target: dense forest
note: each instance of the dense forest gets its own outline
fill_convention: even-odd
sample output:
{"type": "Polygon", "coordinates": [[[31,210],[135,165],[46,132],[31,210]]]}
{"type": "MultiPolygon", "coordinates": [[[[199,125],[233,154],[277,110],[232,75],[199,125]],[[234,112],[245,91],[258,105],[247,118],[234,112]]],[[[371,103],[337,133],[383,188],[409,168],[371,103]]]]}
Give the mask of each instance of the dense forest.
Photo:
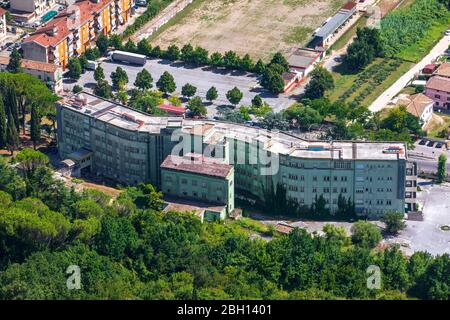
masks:
{"type": "Polygon", "coordinates": [[[426,253],[420,252],[407,259],[396,246],[385,250],[376,250],[365,237],[350,238],[338,228],[327,227],[324,236],[312,235],[301,229],[296,229],[288,235],[275,234],[270,242],[251,237],[223,222],[203,223],[192,214],[173,212],[163,213],[161,195],[152,185],[143,185],[125,188],[117,198],[113,199],[99,191],[89,189],[82,192],[76,192],[54,177],[52,169],[48,165],[48,158],[37,150],[25,149],[17,154],[13,164],[0,160],[0,299],[404,299],[409,298],[448,299],[450,291],[450,259],[448,255],[434,257],[426,253]],[[371,265],[379,266],[382,274],[381,290],[367,289],[367,268],[371,265]],[[68,290],[66,270],[72,264],[81,268],[81,290],[68,290]]]}

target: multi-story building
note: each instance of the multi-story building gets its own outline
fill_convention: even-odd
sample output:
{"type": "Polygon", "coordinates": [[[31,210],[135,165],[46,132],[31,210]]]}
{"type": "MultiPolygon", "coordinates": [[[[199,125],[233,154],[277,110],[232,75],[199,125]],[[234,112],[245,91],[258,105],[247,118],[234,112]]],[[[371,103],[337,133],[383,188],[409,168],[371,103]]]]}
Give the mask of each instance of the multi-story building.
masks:
{"type": "Polygon", "coordinates": [[[120,25],[125,23],[129,20],[134,0],[79,0],[58,15],[52,20],[25,39],[22,45],[24,59],[53,63],[59,65],[65,69],[69,61],[70,57],[84,53],[86,49],[92,45],[100,34],[109,34],[120,25]]]}
{"type": "MultiPolygon", "coordinates": [[[[59,93],[63,91],[63,85],[62,80],[63,80],[61,67],[53,64],[41,62],[30,60],[22,59],[21,65],[23,72],[30,74],[38,78],[42,81],[52,90],[56,93],[59,93]]],[[[5,71],[9,63],[10,58],[8,57],[0,56],[0,71],[5,71]]]]}
{"type": "Polygon", "coordinates": [[[6,10],[5,10],[2,8],[0,8],[0,41],[4,39],[5,38],[7,33],[6,20],[6,10]]]}
{"type": "Polygon", "coordinates": [[[434,105],[435,109],[441,109],[446,111],[450,110],[450,78],[439,76],[433,76],[427,81],[425,89],[425,95],[432,99],[434,101],[434,105]]]}
{"type": "Polygon", "coordinates": [[[227,213],[231,213],[234,209],[234,170],[232,165],[226,164],[219,161],[214,161],[214,158],[206,158],[201,155],[199,155],[189,153],[183,157],[171,155],[168,155],[161,165],[161,190],[165,195],[174,196],[179,198],[190,199],[199,202],[212,204],[218,207],[210,209],[205,213],[207,220],[220,219],[224,219],[227,213]]]}
{"type": "Polygon", "coordinates": [[[164,185],[161,172],[161,164],[168,155],[180,156],[189,152],[202,153],[207,157],[213,156],[234,167],[235,191],[236,197],[251,202],[265,203],[271,189],[275,190],[280,186],[285,189],[286,197],[301,206],[310,206],[321,196],[331,212],[337,211],[339,195],[354,202],[356,212],[375,218],[390,210],[402,211],[415,209],[416,172],[415,164],[408,161],[406,144],[401,142],[308,141],[284,132],[271,132],[237,124],[205,120],[186,119],[174,117],[154,117],[86,93],[78,97],[68,97],[57,104],[59,154],[62,159],[71,158],[71,154],[82,149],[88,151],[89,163],[84,165],[91,173],[111,178],[126,184],[149,182],[160,188],[164,185]]]}
{"type": "Polygon", "coordinates": [[[28,22],[43,14],[48,10],[56,4],[55,0],[10,0],[10,10],[12,14],[13,19],[19,21],[28,22]]]}

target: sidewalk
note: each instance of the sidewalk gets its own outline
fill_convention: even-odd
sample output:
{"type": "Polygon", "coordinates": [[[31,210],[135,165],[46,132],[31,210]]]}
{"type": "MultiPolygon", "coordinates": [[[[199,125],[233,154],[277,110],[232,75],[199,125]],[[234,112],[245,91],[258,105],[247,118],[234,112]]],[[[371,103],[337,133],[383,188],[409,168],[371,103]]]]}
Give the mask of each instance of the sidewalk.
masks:
{"type": "Polygon", "coordinates": [[[419,73],[426,65],[431,63],[437,58],[449,47],[450,43],[450,36],[444,36],[436,45],[430,52],[428,55],[423,58],[420,62],[415,65],[405,74],[401,77],[390,87],[379,96],[369,107],[370,111],[375,112],[379,111],[386,107],[387,104],[413,79],[415,75],[419,73]]]}

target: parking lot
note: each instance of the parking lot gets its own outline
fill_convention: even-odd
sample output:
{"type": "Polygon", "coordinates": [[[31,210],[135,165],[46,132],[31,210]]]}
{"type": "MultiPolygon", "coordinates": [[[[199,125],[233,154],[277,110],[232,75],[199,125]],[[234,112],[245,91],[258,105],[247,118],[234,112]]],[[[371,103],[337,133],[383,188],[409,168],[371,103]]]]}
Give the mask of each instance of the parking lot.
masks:
{"type": "Polygon", "coordinates": [[[422,191],[417,193],[417,199],[423,212],[424,221],[407,221],[407,227],[396,237],[388,240],[392,243],[399,243],[403,251],[409,255],[416,251],[427,251],[432,254],[439,254],[450,253],[450,231],[443,231],[442,226],[450,226],[450,183],[440,185],[434,184],[428,181],[419,180],[419,184],[422,191]]]}
{"type": "Polygon", "coordinates": [[[410,158],[416,162],[418,166],[418,172],[435,173],[437,169],[437,161],[440,154],[444,153],[449,160],[447,163],[447,172],[450,172],[450,151],[446,148],[445,144],[434,141],[434,142],[428,139],[420,139],[414,143],[414,149],[409,151],[410,158]]]}
{"type": "MultiPolygon", "coordinates": [[[[258,85],[257,79],[253,74],[237,71],[231,71],[207,67],[190,67],[180,62],[170,62],[162,60],[147,60],[144,67],[152,74],[154,87],[161,74],[166,71],[173,75],[177,86],[176,93],[181,96],[181,87],[188,82],[198,88],[196,94],[205,100],[207,90],[214,85],[218,91],[219,96],[212,106],[208,106],[208,116],[213,116],[216,112],[216,107],[223,105],[231,105],[226,98],[226,93],[235,86],[244,93],[240,105],[250,105],[254,96],[258,94],[276,111],[284,109],[295,102],[294,97],[282,94],[275,96],[258,85]]],[[[115,71],[118,66],[122,67],[127,73],[129,79],[128,88],[132,89],[137,73],[141,71],[143,67],[117,63],[108,61],[104,61],[101,65],[104,70],[106,79],[111,82],[110,77],[111,73],[115,71]]],[[[95,84],[93,77],[93,71],[87,71],[76,84],[83,86],[87,90],[91,90],[95,84]]],[[[65,83],[66,89],[71,89],[76,83],[65,83]]]]}

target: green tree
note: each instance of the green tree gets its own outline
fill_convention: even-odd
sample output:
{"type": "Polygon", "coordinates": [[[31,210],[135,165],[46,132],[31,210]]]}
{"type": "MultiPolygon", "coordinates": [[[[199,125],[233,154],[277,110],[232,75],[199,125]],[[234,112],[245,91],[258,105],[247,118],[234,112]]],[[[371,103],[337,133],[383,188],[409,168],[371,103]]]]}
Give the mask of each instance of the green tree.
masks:
{"type": "Polygon", "coordinates": [[[74,57],[70,59],[68,66],[68,77],[74,80],[78,80],[81,76],[82,71],[82,67],[80,62],[78,58],[77,58],[74,57]]]}
{"type": "Polygon", "coordinates": [[[302,128],[307,128],[313,124],[318,124],[322,122],[323,118],[318,111],[308,106],[305,106],[299,103],[295,103],[287,108],[284,112],[288,120],[295,126],[304,127],[302,128]]]}
{"type": "Polygon", "coordinates": [[[218,93],[217,89],[213,86],[210,88],[209,88],[206,94],[206,99],[211,102],[217,99],[218,97],[218,93]]]}
{"type": "Polygon", "coordinates": [[[7,121],[3,99],[2,95],[0,93],[0,149],[3,149],[7,144],[7,121]]]}
{"type": "Polygon", "coordinates": [[[153,83],[153,79],[151,75],[146,69],[142,69],[137,75],[135,80],[134,85],[135,86],[142,90],[146,90],[152,88],[153,86],[152,81],[153,83]]]}
{"type": "Polygon", "coordinates": [[[120,35],[118,34],[112,34],[110,37],[108,45],[112,47],[117,50],[122,50],[123,48],[122,39],[120,35]]]}
{"type": "Polygon", "coordinates": [[[124,47],[124,50],[128,52],[135,53],[137,52],[137,48],[134,42],[130,39],[129,39],[126,43],[124,47]]]}
{"type": "Polygon", "coordinates": [[[197,88],[194,86],[188,83],[182,87],[182,89],[181,94],[185,97],[189,98],[195,95],[197,88]]]}
{"type": "Polygon", "coordinates": [[[25,148],[19,152],[16,157],[16,161],[18,162],[19,166],[25,173],[28,178],[30,178],[37,168],[44,167],[49,163],[49,158],[44,154],[39,151],[28,148],[25,148]]]}
{"type": "Polygon", "coordinates": [[[206,115],[207,113],[206,107],[204,106],[202,101],[200,97],[196,96],[189,101],[187,105],[188,109],[190,110],[193,117],[202,117],[206,115]]]}
{"type": "Polygon", "coordinates": [[[97,39],[96,44],[96,46],[99,51],[101,55],[105,55],[107,51],[110,44],[109,40],[106,35],[100,34],[97,39]]]}
{"type": "Polygon", "coordinates": [[[278,65],[282,67],[282,71],[286,72],[289,71],[289,65],[286,59],[282,54],[281,52],[276,52],[278,53],[275,53],[270,62],[270,65],[274,65],[274,64],[278,65]]]}
{"type": "Polygon", "coordinates": [[[227,51],[224,55],[222,60],[225,67],[229,69],[236,69],[238,66],[239,59],[237,55],[234,51],[227,51]]]}
{"type": "Polygon", "coordinates": [[[438,160],[437,179],[438,183],[441,183],[445,181],[446,175],[446,164],[447,158],[445,154],[443,153],[439,156],[438,160]]]}
{"type": "Polygon", "coordinates": [[[112,97],[112,88],[106,80],[101,80],[99,81],[98,81],[94,88],[94,94],[96,95],[107,99],[112,97]]]}
{"type": "Polygon", "coordinates": [[[170,45],[164,53],[163,56],[164,58],[169,60],[174,61],[178,60],[180,56],[180,52],[179,48],[175,45],[170,45]]]}
{"type": "Polygon", "coordinates": [[[261,78],[261,82],[260,82],[263,87],[267,89],[274,94],[277,94],[283,92],[284,88],[284,81],[282,77],[283,68],[279,65],[275,64],[274,65],[270,65],[266,67],[263,73],[261,78]]]}
{"type": "Polygon", "coordinates": [[[391,233],[389,234],[397,235],[401,230],[405,229],[406,225],[405,221],[402,219],[404,219],[403,214],[399,212],[390,211],[386,213],[385,213],[383,217],[382,216],[381,221],[385,223],[386,227],[385,228],[386,232],[391,233]]]}
{"type": "Polygon", "coordinates": [[[250,54],[246,54],[242,59],[240,62],[240,69],[246,71],[250,72],[253,71],[254,67],[255,66],[253,61],[249,55],[250,54]]]}
{"type": "Polygon", "coordinates": [[[222,54],[218,52],[213,52],[210,57],[210,61],[211,65],[216,66],[221,66],[223,63],[223,59],[222,54]]]}
{"type": "Polygon", "coordinates": [[[72,89],[72,92],[75,94],[77,94],[83,91],[83,88],[82,87],[78,85],[74,85],[72,89]]]}
{"type": "Polygon", "coordinates": [[[146,38],[145,38],[138,42],[137,47],[137,52],[140,54],[147,56],[151,56],[152,52],[152,48],[150,44],[146,38]]]}
{"type": "Polygon", "coordinates": [[[30,129],[30,137],[33,143],[33,146],[35,150],[36,148],[37,143],[39,143],[41,136],[41,126],[40,121],[41,123],[41,118],[38,112],[36,104],[32,104],[31,112],[30,129]]]}
{"type": "Polygon", "coordinates": [[[120,67],[117,67],[115,72],[112,72],[111,74],[111,78],[113,86],[114,87],[119,90],[121,90],[125,89],[126,85],[128,82],[128,76],[125,70],[120,67]]]}
{"type": "Polygon", "coordinates": [[[240,102],[243,97],[243,93],[236,87],[232,88],[234,89],[229,90],[226,94],[226,96],[229,102],[235,106],[240,102]]]}
{"type": "Polygon", "coordinates": [[[86,73],[85,72],[87,68],[88,62],[88,60],[84,54],[83,54],[79,56],[78,59],[79,60],[82,72],[82,73],[86,73]]]}
{"type": "Polygon", "coordinates": [[[334,88],[334,81],[329,71],[322,67],[318,66],[311,73],[311,79],[307,85],[306,84],[304,96],[310,99],[315,99],[322,98],[327,90],[330,90],[334,88]]]}
{"type": "Polygon", "coordinates": [[[351,240],[347,233],[347,232],[344,227],[335,226],[331,224],[328,223],[324,225],[323,230],[325,234],[326,239],[330,241],[334,241],[338,243],[342,246],[347,246],[351,244],[351,240]]]}
{"type": "Polygon", "coordinates": [[[105,78],[103,67],[102,69],[101,65],[98,65],[94,72],[94,79],[97,83],[106,79],[105,78]]]}
{"type": "Polygon", "coordinates": [[[354,223],[351,229],[352,235],[352,239],[353,243],[364,248],[373,248],[381,241],[382,237],[379,228],[375,225],[369,222],[365,221],[359,221],[354,223]]]}
{"type": "Polygon", "coordinates": [[[124,90],[119,90],[115,95],[115,100],[116,100],[120,103],[124,105],[127,105],[128,99],[128,93],[124,90]]]}
{"type": "Polygon", "coordinates": [[[11,153],[12,156],[14,151],[18,148],[20,142],[19,135],[13,116],[11,114],[11,110],[9,110],[6,134],[6,146],[7,148],[11,153]]]}
{"type": "Polygon", "coordinates": [[[192,58],[194,53],[194,49],[192,45],[191,44],[187,44],[183,46],[181,50],[180,57],[181,60],[188,63],[192,62],[192,58]]]}
{"type": "Polygon", "coordinates": [[[157,88],[163,92],[163,93],[168,94],[174,92],[176,89],[176,85],[173,77],[169,72],[165,71],[161,76],[157,82],[156,84],[157,88]]]}
{"type": "Polygon", "coordinates": [[[254,70],[253,71],[258,74],[262,75],[263,74],[265,70],[265,66],[261,59],[259,59],[256,63],[254,67],[254,70]]]}
{"type": "Polygon", "coordinates": [[[98,48],[94,47],[95,48],[87,48],[84,55],[85,55],[88,60],[90,60],[94,61],[101,57],[101,54],[98,48]]]}
{"type": "Polygon", "coordinates": [[[21,66],[22,60],[21,54],[20,54],[18,50],[14,48],[11,53],[10,56],[9,62],[6,68],[7,71],[9,72],[16,73],[21,72],[22,68],[21,66]]]}
{"type": "Polygon", "coordinates": [[[252,101],[252,106],[259,107],[261,107],[263,105],[263,101],[260,95],[258,94],[252,99],[251,103],[252,101]]]}

